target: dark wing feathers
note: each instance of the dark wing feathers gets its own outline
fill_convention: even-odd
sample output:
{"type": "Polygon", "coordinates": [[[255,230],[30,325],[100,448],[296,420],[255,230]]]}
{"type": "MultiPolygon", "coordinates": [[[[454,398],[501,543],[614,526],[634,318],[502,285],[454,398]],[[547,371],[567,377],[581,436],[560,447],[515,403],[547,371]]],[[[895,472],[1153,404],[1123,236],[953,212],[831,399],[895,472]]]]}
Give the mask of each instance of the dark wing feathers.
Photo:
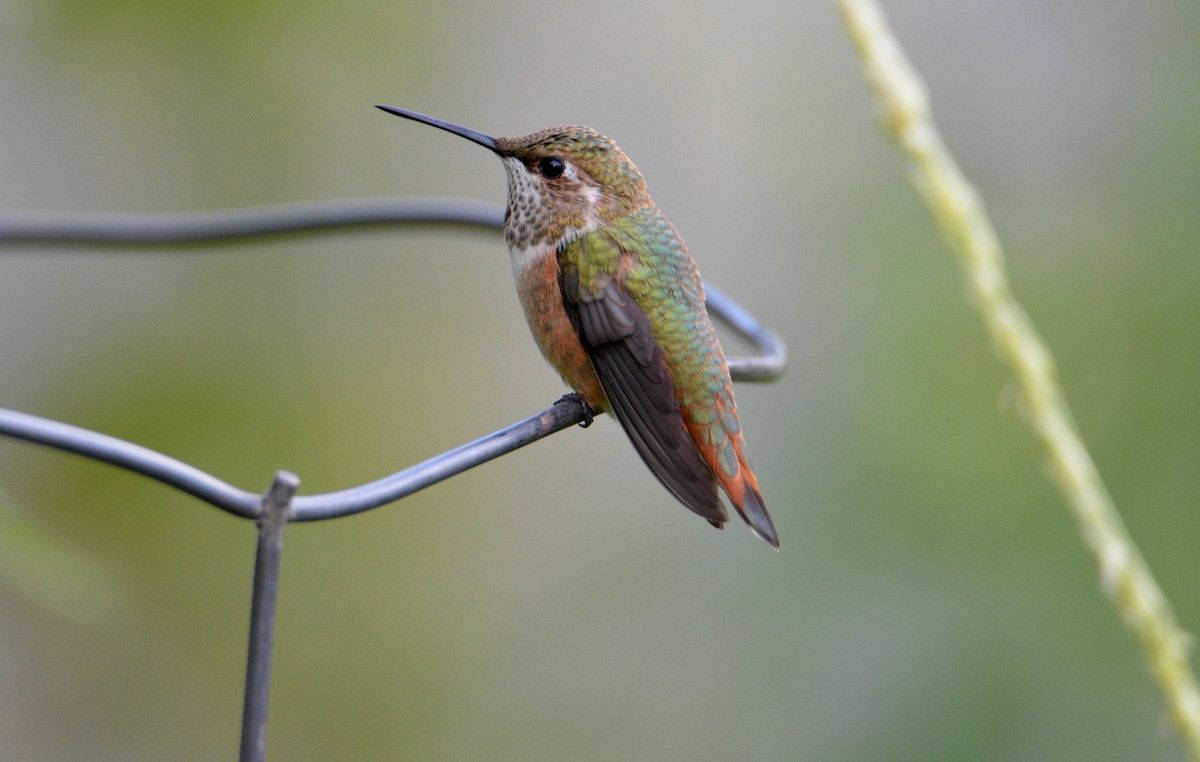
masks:
{"type": "Polygon", "coordinates": [[[568,266],[561,269],[561,286],[566,308],[588,353],[614,413],[642,458],[661,483],[687,507],[718,527],[728,519],[719,498],[714,475],[687,430],[675,396],[673,380],[659,347],[652,336],[648,317],[627,291],[614,280],[586,293],[581,293],[577,269],[568,266]]]}

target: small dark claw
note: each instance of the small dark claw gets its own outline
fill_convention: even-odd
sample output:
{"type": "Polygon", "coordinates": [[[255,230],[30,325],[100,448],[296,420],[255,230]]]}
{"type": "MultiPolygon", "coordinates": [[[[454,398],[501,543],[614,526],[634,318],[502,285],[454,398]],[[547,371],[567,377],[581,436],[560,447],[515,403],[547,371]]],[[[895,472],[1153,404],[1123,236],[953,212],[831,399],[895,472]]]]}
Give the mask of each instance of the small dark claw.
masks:
{"type": "Polygon", "coordinates": [[[555,404],[566,403],[578,403],[583,409],[585,418],[577,424],[582,428],[587,428],[592,424],[595,416],[601,412],[587,403],[579,393],[573,392],[562,396],[555,404]]]}

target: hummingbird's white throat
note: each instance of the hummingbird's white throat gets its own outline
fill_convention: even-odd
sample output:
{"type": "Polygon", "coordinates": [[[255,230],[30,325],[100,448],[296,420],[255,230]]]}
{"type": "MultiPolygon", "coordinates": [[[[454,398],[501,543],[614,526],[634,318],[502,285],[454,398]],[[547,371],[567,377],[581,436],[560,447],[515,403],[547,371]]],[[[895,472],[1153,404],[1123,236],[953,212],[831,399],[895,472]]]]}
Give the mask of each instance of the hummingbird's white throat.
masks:
{"type": "MultiPolygon", "coordinates": [[[[561,244],[572,241],[599,227],[600,219],[597,208],[602,196],[599,188],[588,182],[577,183],[587,206],[584,216],[584,224],[567,227],[555,241],[542,240],[543,232],[551,226],[553,211],[545,198],[544,179],[528,168],[520,158],[505,156],[504,161],[507,176],[508,202],[504,230],[511,257],[514,273],[522,272],[542,256],[555,251],[561,244]]],[[[562,178],[569,180],[577,180],[576,168],[568,161],[562,178]]]]}

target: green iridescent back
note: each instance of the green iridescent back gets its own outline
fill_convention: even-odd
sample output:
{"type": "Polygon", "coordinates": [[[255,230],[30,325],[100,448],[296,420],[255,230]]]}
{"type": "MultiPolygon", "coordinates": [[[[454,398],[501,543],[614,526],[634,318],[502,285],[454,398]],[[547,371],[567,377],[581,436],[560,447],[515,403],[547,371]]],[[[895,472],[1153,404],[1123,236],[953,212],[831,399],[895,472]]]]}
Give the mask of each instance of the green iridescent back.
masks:
{"type": "MultiPolygon", "coordinates": [[[[704,428],[719,424],[730,437],[740,432],[736,416],[719,416],[718,402],[731,411],[734,405],[726,361],[707,313],[702,282],[697,268],[675,228],[661,211],[651,205],[633,211],[563,247],[560,258],[575,265],[579,270],[581,291],[598,293],[621,269],[623,285],[649,318],[653,336],[675,381],[676,398],[692,426],[704,428]]],[[[720,448],[726,437],[707,443],[720,448]]]]}

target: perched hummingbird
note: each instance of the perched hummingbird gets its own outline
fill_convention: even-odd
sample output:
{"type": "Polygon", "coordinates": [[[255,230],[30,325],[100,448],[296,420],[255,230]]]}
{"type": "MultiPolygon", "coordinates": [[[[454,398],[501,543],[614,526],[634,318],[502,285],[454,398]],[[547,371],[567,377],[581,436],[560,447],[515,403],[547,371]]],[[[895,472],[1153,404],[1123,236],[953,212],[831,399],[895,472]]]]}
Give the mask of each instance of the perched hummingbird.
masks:
{"type": "Polygon", "coordinates": [[[696,266],[674,226],[652,201],[640,172],[612,140],[585,126],[555,126],[524,137],[496,138],[437,118],[389,106],[378,106],[388,113],[434,126],[486,147],[502,159],[507,173],[508,194],[504,230],[519,298],[534,338],[544,357],[593,410],[613,413],[652,473],[681,503],[719,529],[729,519],[716,490],[719,483],[743,519],[759,537],[778,549],[779,541],[747,457],[726,360],[707,313],[703,285],[696,266]]]}

